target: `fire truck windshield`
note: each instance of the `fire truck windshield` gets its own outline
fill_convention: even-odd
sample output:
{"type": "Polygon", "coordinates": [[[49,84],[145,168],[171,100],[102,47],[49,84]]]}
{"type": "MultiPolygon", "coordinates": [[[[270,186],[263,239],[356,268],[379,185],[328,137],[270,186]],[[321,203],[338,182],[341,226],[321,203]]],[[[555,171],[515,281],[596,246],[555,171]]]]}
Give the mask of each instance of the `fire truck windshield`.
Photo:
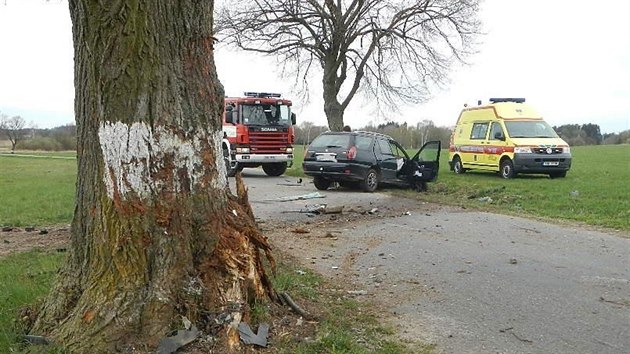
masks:
{"type": "Polygon", "coordinates": [[[260,104],[241,104],[241,123],[247,125],[278,125],[287,126],[291,125],[290,111],[290,107],[286,105],[260,104]]]}

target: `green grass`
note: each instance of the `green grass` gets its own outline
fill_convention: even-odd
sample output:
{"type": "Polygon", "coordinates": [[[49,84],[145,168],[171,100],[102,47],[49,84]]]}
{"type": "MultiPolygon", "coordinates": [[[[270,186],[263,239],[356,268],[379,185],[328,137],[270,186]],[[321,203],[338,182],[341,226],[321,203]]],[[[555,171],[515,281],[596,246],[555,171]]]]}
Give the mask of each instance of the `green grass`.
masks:
{"type": "Polygon", "coordinates": [[[469,171],[459,176],[448,169],[448,151],[442,151],[438,181],[429,185],[429,192],[419,194],[408,191],[394,193],[427,201],[465,206],[470,208],[517,215],[583,222],[592,225],[630,231],[630,189],[627,182],[630,178],[630,145],[603,145],[601,146],[581,146],[572,148],[573,160],[572,167],[565,178],[551,179],[544,175],[533,175],[519,174],[515,179],[505,180],[494,173],[469,171]],[[484,197],[491,197],[491,202],[479,201],[484,197]]]}
{"type": "MultiPolygon", "coordinates": [[[[573,148],[573,165],[566,178],[551,179],[543,175],[518,175],[516,179],[505,180],[492,173],[470,171],[462,175],[456,175],[448,169],[448,154],[445,149],[442,153],[438,182],[430,184],[428,193],[416,193],[409,191],[392,191],[396,194],[428,201],[516,215],[578,221],[593,225],[630,231],[630,190],[626,181],[630,180],[630,145],[603,145],[599,146],[582,146],[573,148]],[[483,197],[493,198],[491,203],[478,201],[483,197]]],[[[76,162],[71,158],[72,152],[45,154],[56,157],[71,157],[68,159],[28,158],[0,154],[0,194],[2,198],[0,205],[0,225],[24,226],[29,225],[43,225],[70,222],[74,204],[74,190],[76,162]]],[[[285,172],[291,176],[304,176],[301,166],[304,148],[296,145],[294,165],[285,172]]]]}
{"type": "Polygon", "coordinates": [[[395,330],[381,323],[378,314],[367,305],[326,289],[331,289],[332,285],[328,284],[318,275],[309,270],[300,270],[291,265],[280,263],[277,274],[274,280],[274,288],[279,292],[287,291],[299,303],[306,301],[323,311],[315,338],[309,342],[297,342],[290,340],[279,339],[279,353],[317,354],[322,353],[346,353],[350,354],[375,353],[387,354],[400,353],[431,353],[433,347],[415,343],[402,344],[395,336],[395,330]]]}
{"type": "MultiPolygon", "coordinates": [[[[0,225],[22,226],[35,225],[46,225],[60,223],[70,223],[74,207],[76,172],[76,160],[71,158],[60,158],[24,157],[0,154],[0,196],[2,196],[0,204],[0,225]]],[[[50,154],[55,157],[64,157],[64,154],[50,154]]]]}
{"type": "Polygon", "coordinates": [[[66,255],[59,253],[45,253],[34,251],[18,254],[0,259],[0,353],[6,353],[15,352],[19,342],[19,335],[23,334],[17,320],[21,309],[33,304],[47,294],[55,277],[57,270],[66,255]]]}

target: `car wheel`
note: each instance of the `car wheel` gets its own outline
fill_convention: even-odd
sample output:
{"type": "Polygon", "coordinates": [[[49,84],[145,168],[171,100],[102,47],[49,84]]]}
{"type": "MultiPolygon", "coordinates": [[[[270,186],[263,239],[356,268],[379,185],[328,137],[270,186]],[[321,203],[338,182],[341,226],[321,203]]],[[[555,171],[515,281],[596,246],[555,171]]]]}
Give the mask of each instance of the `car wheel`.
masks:
{"type": "Polygon", "coordinates": [[[262,167],[263,171],[269,176],[279,176],[283,174],[286,170],[287,169],[287,165],[286,161],[281,163],[277,163],[263,164],[262,167]]]}
{"type": "Polygon", "coordinates": [[[428,186],[427,182],[423,181],[417,181],[415,184],[415,190],[418,192],[425,192],[428,190],[428,186]]]}
{"type": "Polygon", "coordinates": [[[357,187],[357,183],[354,181],[339,181],[339,185],[344,188],[350,189],[354,189],[357,187]]]}
{"type": "Polygon", "coordinates": [[[563,172],[554,172],[549,174],[550,178],[554,179],[555,178],[562,178],[566,177],[567,172],[565,171],[561,171],[563,172]]]}
{"type": "Polygon", "coordinates": [[[326,190],[330,187],[331,181],[324,178],[320,176],[315,176],[313,180],[313,182],[315,186],[318,190],[326,190]]]}
{"type": "Polygon", "coordinates": [[[234,177],[237,172],[241,170],[242,170],[238,165],[237,161],[232,161],[230,157],[227,149],[223,149],[223,155],[226,168],[226,173],[228,177],[234,177]]]}
{"type": "Polygon", "coordinates": [[[377,189],[378,185],[378,174],[374,169],[370,168],[366,174],[361,184],[361,187],[364,191],[369,192],[373,192],[377,189]]]}
{"type": "Polygon", "coordinates": [[[458,156],[455,156],[453,159],[453,171],[457,174],[462,174],[466,171],[463,167],[461,160],[458,156]]]}
{"type": "Polygon", "coordinates": [[[501,177],[505,179],[509,179],[513,178],[516,174],[514,170],[513,164],[511,160],[506,158],[501,162],[500,167],[500,171],[501,177]]]}

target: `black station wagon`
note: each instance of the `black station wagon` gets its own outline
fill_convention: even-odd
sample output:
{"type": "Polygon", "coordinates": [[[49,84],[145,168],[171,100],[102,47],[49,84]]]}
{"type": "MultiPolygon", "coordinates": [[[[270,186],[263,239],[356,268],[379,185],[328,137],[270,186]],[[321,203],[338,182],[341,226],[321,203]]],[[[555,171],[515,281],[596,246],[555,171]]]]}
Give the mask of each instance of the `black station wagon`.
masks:
{"type": "Polygon", "coordinates": [[[374,192],[381,184],[410,187],[419,191],[427,190],[427,182],[435,181],[438,175],[441,141],[429,141],[411,159],[403,147],[392,138],[386,135],[378,133],[361,131],[353,132],[324,132],[312,141],[305,153],[303,168],[305,174],[314,178],[315,187],[320,190],[325,190],[330,187],[332,182],[337,182],[344,187],[357,187],[368,192],[374,192]]]}

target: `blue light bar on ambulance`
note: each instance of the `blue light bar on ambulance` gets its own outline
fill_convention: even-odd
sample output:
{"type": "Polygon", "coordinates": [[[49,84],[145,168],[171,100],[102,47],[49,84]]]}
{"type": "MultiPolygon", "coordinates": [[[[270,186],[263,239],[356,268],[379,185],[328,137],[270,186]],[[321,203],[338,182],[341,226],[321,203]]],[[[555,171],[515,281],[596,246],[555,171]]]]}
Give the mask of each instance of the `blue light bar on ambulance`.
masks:
{"type": "Polygon", "coordinates": [[[492,103],[507,102],[524,103],[525,102],[525,98],[491,98],[488,100],[492,103]]]}
{"type": "Polygon", "coordinates": [[[270,97],[278,98],[281,97],[281,94],[277,93],[256,92],[244,92],[244,96],[249,97],[265,98],[270,97]]]}

